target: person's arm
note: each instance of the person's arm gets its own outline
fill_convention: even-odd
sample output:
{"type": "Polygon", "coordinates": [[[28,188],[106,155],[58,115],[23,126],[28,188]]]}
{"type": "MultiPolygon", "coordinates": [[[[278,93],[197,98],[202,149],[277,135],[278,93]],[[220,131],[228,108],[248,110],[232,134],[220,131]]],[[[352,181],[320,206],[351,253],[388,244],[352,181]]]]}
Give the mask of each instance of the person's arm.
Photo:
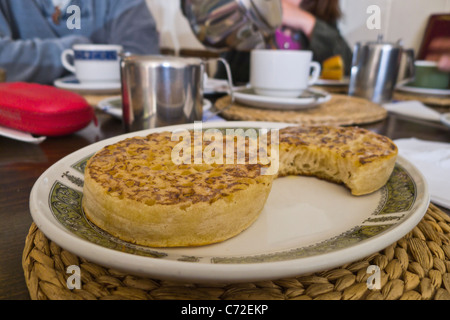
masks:
{"type": "Polygon", "coordinates": [[[23,81],[24,82],[34,82],[44,84],[52,84],[54,80],[63,75],[65,70],[61,63],[61,54],[64,49],[71,48],[74,43],[87,43],[87,40],[81,37],[72,36],[59,39],[53,39],[41,40],[37,39],[31,40],[13,40],[7,37],[0,37],[0,67],[6,70],[7,78],[9,82],[23,81]]]}
{"type": "Polygon", "coordinates": [[[58,39],[35,39],[25,40],[13,38],[9,20],[7,20],[4,14],[0,10],[0,67],[6,70],[7,76],[7,81],[12,82],[20,81],[29,82],[35,82],[45,84],[50,84],[65,72],[61,62],[61,55],[62,51],[77,43],[86,43],[90,40],[80,36],[74,36],[58,39]]]}
{"type": "Polygon", "coordinates": [[[345,72],[348,76],[350,72],[353,54],[347,43],[340,33],[337,27],[320,20],[310,13],[300,8],[298,0],[282,0],[283,10],[283,25],[300,32],[306,37],[306,48],[304,48],[312,51],[314,56],[313,59],[321,64],[326,59],[335,55],[341,55],[345,64],[345,72]]]}
{"type": "MultiPolygon", "coordinates": [[[[160,50],[159,41],[159,35],[155,21],[145,1],[141,0],[113,0],[111,3],[105,28],[102,32],[106,32],[107,41],[111,43],[123,45],[125,51],[137,54],[159,54],[160,50]]],[[[92,39],[95,41],[97,36],[104,37],[105,35],[97,34],[93,33],[92,39]]]]}
{"type": "Polygon", "coordinates": [[[288,0],[284,0],[280,3],[282,4],[283,14],[282,21],[283,25],[296,30],[300,31],[308,38],[310,38],[316,23],[316,17],[308,12],[304,10],[299,7],[297,1],[288,0]]]}

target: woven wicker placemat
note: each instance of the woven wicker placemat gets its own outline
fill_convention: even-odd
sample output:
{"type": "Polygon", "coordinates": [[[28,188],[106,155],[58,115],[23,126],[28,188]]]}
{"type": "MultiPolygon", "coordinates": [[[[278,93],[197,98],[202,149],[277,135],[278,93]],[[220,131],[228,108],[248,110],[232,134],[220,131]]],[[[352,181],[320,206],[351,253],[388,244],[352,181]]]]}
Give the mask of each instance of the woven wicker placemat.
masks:
{"type": "Polygon", "coordinates": [[[362,98],[339,94],[333,94],[330,101],[313,108],[297,111],[262,109],[247,106],[236,102],[230,107],[231,98],[226,96],[216,101],[215,106],[217,110],[222,110],[221,116],[229,120],[246,121],[259,121],[282,122],[305,125],[358,125],[370,123],[385,119],[387,116],[387,111],[379,105],[362,98]]]}
{"type": "Polygon", "coordinates": [[[22,262],[26,283],[32,300],[102,300],[106,299],[147,300],[285,300],[315,299],[338,300],[370,300],[374,299],[397,300],[450,300],[450,217],[432,204],[423,219],[416,227],[400,240],[381,251],[362,259],[331,270],[285,279],[228,285],[183,283],[139,277],[103,267],[85,260],[61,248],[55,243],[51,241],[33,224],[26,239],[22,262]],[[66,285],[69,275],[65,271],[67,267],[73,265],[80,266],[82,286],[80,290],[69,290],[66,285]],[[367,280],[371,275],[367,270],[370,265],[378,266],[381,277],[381,289],[368,289],[367,280]]]}

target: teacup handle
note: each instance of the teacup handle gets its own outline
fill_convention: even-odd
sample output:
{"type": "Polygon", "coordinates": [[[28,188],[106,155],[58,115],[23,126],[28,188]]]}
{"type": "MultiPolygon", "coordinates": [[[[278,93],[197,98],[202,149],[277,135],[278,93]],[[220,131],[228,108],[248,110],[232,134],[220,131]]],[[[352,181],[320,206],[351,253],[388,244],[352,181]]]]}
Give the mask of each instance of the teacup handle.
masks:
{"type": "Polygon", "coordinates": [[[61,59],[63,66],[69,71],[73,73],[76,73],[76,69],[75,66],[69,63],[68,57],[71,56],[74,58],[75,54],[73,50],[71,49],[67,49],[62,52],[61,59]]]}
{"type": "Polygon", "coordinates": [[[308,85],[311,86],[315,84],[318,80],[321,74],[321,64],[317,62],[313,61],[310,65],[311,69],[313,69],[313,71],[311,76],[308,82],[308,85]]]}
{"type": "Polygon", "coordinates": [[[408,76],[405,80],[408,82],[415,80],[415,58],[414,49],[408,49],[403,52],[407,57],[407,64],[408,76]]]}
{"type": "Polygon", "coordinates": [[[223,58],[212,58],[214,59],[210,59],[206,60],[207,63],[216,62],[221,62],[224,66],[226,71],[227,77],[227,82],[229,90],[229,95],[230,93],[232,103],[234,102],[233,83],[231,69],[227,61],[223,58]]]}
{"type": "Polygon", "coordinates": [[[230,104],[226,107],[212,114],[206,121],[207,121],[213,118],[232,106],[233,105],[235,100],[234,96],[233,81],[232,76],[231,69],[228,63],[225,59],[221,58],[213,58],[215,59],[210,59],[206,61],[207,63],[214,62],[220,62],[224,65],[227,75],[227,79],[229,90],[230,100],[230,104]]]}

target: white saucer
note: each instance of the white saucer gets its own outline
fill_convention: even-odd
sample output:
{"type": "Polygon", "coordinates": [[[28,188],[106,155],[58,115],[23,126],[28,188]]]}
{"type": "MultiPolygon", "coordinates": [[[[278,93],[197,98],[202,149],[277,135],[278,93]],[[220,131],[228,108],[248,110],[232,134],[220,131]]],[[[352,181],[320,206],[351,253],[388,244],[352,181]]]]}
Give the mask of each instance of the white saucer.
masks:
{"type": "Polygon", "coordinates": [[[444,113],[446,114],[442,114],[441,118],[441,122],[445,125],[450,128],[450,113],[444,113]]]}
{"type": "Polygon", "coordinates": [[[267,109],[282,110],[299,110],[312,108],[329,101],[331,99],[331,95],[326,92],[315,90],[309,90],[301,96],[296,98],[273,97],[257,95],[252,88],[239,89],[233,93],[236,101],[252,107],[267,109]]]}
{"type": "Polygon", "coordinates": [[[450,96],[450,89],[440,89],[426,88],[414,87],[407,84],[409,83],[401,83],[397,86],[397,90],[410,93],[423,94],[427,95],[440,96],[450,96]]]}
{"type": "Polygon", "coordinates": [[[343,79],[339,80],[338,80],[318,79],[314,84],[316,86],[348,86],[350,82],[350,81],[349,77],[344,77],[343,79]]]}
{"type": "MultiPolygon", "coordinates": [[[[229,85],[227,80],[211,78],[206,77],[204,82],[204,86],[203,90],[205,95],[222,94],[228,94],[230,90],[229,85]]],[[[233,86],[233,90],[238,90],[243,89],[248,87],[250,85],[243,85],[241,86],[233,86]]]]}
{"type": "MultiPolygon", "coordinates": [[[[122,119],[122,100],[121,96],[115,96],[113,97],[104,99],[98,103],[97,108],[102,111],[118,119],[122,119]]],[[[203,111],[206,112],[210,110],[212,106],[212,102],[204,98],[203,103],[203,111]]]]}
{"type": "Polygon", "coordinates": [[[80,83],[75,76],[69,76],[64,78],[59,79],[54,82],[54,85],[59,88],[68,90],[80,93],[103,94],[115,94],[120,93],[121,89],[121,82],[113,83],[101,83],[103,82],[95,83],[80,83]]]}
{"type": "Polygon", "coordinates": [[[205,81],[204,86],[204,94],[205,94],[229,93],[229,88],[227,80],[215,79],[211,78],[207,78],[205,81]]]}

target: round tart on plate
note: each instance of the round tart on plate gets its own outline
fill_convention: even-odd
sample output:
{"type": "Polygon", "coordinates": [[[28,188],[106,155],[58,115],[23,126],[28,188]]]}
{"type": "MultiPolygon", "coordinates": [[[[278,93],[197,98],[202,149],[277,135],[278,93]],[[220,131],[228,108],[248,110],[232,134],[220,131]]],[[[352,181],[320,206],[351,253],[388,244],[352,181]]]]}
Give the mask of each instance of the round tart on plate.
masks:
{"type": "Polygon", "coordinates": [[[280,176],[293,175],[308,175],[345,185],[353,195],[358,196],[373,192],[384,186],[392,173],[397,157],[397,147],[387,138],[361,128],[323,127],[291,127],[271,132],[267,135],[244,139],[245,151],[239,150],[239,143],[233,143],[231,148],[227,148],[227,142],[237,142],[238,136],[223,134],[219,142],[200,133],[201,139],[199,144],[194,132],[190,132],[180,158],[180,139],[173,139],[172,132],[161,132],[142,137],[130,138],[104,148],[89,160],[85,173],[83,207],[87,218],[98,227],[123,240],[151,247],[181,247],[206,245],[224,241],[241,233],[257,219],[265,204],[271,190],[273,180],[280,176]],[[222,146],[221,152],[213,147],[222,146]]]}

